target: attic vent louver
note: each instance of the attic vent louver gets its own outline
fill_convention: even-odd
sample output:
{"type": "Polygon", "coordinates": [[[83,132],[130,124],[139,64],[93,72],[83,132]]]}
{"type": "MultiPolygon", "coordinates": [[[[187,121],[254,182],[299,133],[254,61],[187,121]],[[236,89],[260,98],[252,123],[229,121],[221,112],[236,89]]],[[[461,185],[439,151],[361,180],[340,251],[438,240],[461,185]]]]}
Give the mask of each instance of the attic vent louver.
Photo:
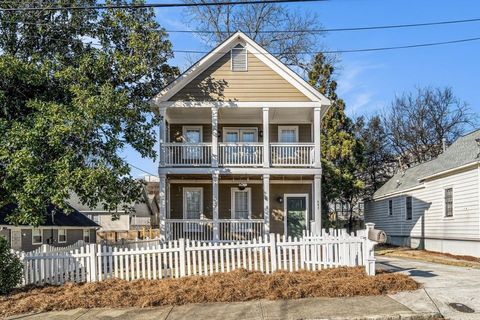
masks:
{"type": "Polygon", "coordinates": [[[247,52],[246,48],[240,45],[239,45],[234,48],[231,49],[231,70],[234,72],[243,71],[247,71],[247,52]]]}

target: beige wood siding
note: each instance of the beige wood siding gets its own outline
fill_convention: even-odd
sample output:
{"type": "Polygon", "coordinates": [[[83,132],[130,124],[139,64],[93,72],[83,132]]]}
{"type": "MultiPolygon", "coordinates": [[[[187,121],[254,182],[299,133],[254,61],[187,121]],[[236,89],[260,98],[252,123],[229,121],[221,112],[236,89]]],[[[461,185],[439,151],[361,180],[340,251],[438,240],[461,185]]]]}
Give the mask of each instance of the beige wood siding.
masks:
{"type": "Polygon", "coordinates": [[[248,53],[248,71],[242,72],[232,72],[230,62],[230,52],[222,57],[189,83],[172,97],[170,101],[182,100],[187,101],[299,101],[312,101],[277,73],[258,59],[255,55],[248,53]]]}
{"type": "MultiPolygon", "coordinates": [[[[284,234],[284,203],[277,202],[280,196],[283,200],[284,194],[291,193],[308,193],[309,201],[307,205],[309,214],[311,220],[313,215],[312,210],[312,189],[310,184],[270,184],[270,229],[272,233],[284,234]]],[[[171,184],[170,195],[170,218],[175,219],[183,219],[183,187],[203,187],[203,195],[204,213],[207,218],[212,218],[212,188],[211,184],[171,184]]],[[[231,188],[236,188],[239,184],[219,184],[219,219],[231,219],[231,188]]],[[[252,219],[263,219],[263,184],[251,184],[247,187],[251,188],[251,195],[252,219]]]]}

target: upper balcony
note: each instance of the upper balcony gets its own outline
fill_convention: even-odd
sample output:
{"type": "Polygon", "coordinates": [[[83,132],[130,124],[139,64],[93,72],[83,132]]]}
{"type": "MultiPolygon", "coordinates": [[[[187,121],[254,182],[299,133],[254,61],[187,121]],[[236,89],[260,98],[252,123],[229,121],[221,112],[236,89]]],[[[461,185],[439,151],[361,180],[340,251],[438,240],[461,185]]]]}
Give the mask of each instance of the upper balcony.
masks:
{"type": "MultiPolygon", "coordinates": [[[[315,112],[314,108],[205,108],[171,108],[164,111],[165,122],[163,135],[166,139],[161,139],[160,149],[161,157],[160,167],[234,167],[310,168],[318,168],[320,160],[316,158],[316,142],[319,149],[319,139],[315,139],[315,112]]],[[[320,120],[318,119],[318,129],[320,120]]]]}

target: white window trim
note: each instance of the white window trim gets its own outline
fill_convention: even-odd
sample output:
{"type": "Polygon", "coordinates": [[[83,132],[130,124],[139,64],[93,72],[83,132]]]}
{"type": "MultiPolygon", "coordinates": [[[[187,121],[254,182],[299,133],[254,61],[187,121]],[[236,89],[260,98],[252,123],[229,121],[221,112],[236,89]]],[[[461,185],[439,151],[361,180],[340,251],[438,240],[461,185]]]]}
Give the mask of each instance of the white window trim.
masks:
{"type": "Polygon", "coordinates": [[[247,72],[248,70],[248,51],[246,46],[241,46],[243,47],[235,47],[230,50],[230,70],[233,72],[247,72]],[[233,50],[245,50],[245,70],[233,70],[233,50]]]}
{"type": "Polygon", "coordinates": [[[66,243],[67,241],[67,229],[58,229],[57,232],[57,242],[60,243],[66,243]],[[65,239],[64,241],[60,241],[60,230],[64,230],[65,234],[65,239]]]}
{"type": "MultiPolygon", "coordinates": [[[[236,131],[239,135],[239,140],[241,137],[241,131],[254,131],[255,133],[255,139],[254,137],[255,142],[252,143],[257,143],[258,141],[258,127],[224,127],[222,131],[223,131],[222,135],[222,139],[223,143],[228,143],[226,138],[228,132],[231,132],[236,131]]],[[[240,142],[238,143],[242,143],[244,142],[240,142]]]]}
{"type": "Polygon", "coordinates": [[[90,229],[83,229],[82,234],[82,240],[87,243],[90,243],[91,241],[91,234],[90,229]],[[86,241],[85,240],[85,236],[86,232],[88,235],[88,239],[90,240],[86,241]]]}
{"type": "Polygon", "coordinates": [[[38,228],[33,228],[32,231],[32,244],[34,245],[43,244],[43,230],[38,228]],[[37,230],[40,232],[40,237],[41,241],[39,242],[35,242],[34,239],[34,231],[37,230]]]}
{"type": "Polygon", "coordinates": [[[453,187],[454,186],[445,186],[443,189],[443,218],[447,220],[449,220],[453,219],[455,215],[454,212],[454,205],[455,191],[453,187]],[[447,216],[446,213],[445,193],[447,189],[452,189],[452,214],[451,216],[447,216]]]}
{"type": "Polygon", "coordinates": [[[238,218],[235,218],[235,192],[239,191],[242,192],[247,192],[248,202],[248,220],[252,219],[251,218],[252,210],[252,205],[251,188],[248,187],[243,190],[238,189],[240,188],[235,187],[233,188],[231,188],[231,219],[235,219],[236,220],[238,218]]]}
{"type": "Polygon", "coordinates": [[[387,204],[388,208],[388,216],[393,216],[394,208],[394,203],[393,199],[389,199],[387,204]],[[391,212],[390,209],[390,203],[392,204],[391,208],[391,212]]]}
{"type": "Polygon", "coordinates": [[[186,131],[189,130],[199,130],[200,134],[200,143],[204,142],[203,141],[203,126],[182,126],[182,136],[183,142],[187,142],[185,141],[186,131]]]}
{"type": "Polygon", "coordinates": [[[405,197],[404,203],[405,207],[405,221],[412,221],[413,219],[413,197],[409,195],[408,195],[406,196],[405,197]],[[412,206],[411,205],[412,212],[411,217],[409,220],[408,217],[407,202],[408,198],[411,198],[411,202],[412,206]]]}
{"type": "Polygon", "coordinates": [[[187,214],[186,210],[187,208],[186,203],[187,205],[186,198],[186,192],[189,191],[200,191],[200,206],[201,210],[199,219],[204,219],[203,209],[204,211],[203,202],[203,187],[183,187],[183,219],[186,220],[187,220],[187,214]]]}
{"type": "Polygon", "coordinates": [[[287,226],[287,221],[288,217],[287,212],[287,198],[292,197],[305,197],[306,200],[305,225],[308,231],[309,227],[309,218],[308,220],[309,214],[309,194],[307,193],[287,193],[289,194],[284,194],[284,233],[285,237],[288,233],[287,226]]]}
{"type": "Polygon", "coordinates": [[[280,126],[279,124],[278,129],[278,142],[281,143],[291,143],[289,142],[284,142],[280,141],[281,139],[281,134],[282,130],[295,130],[295,132],[296,142],[293,143],[298,143],[299,141],[299,126],[280,126]]]}

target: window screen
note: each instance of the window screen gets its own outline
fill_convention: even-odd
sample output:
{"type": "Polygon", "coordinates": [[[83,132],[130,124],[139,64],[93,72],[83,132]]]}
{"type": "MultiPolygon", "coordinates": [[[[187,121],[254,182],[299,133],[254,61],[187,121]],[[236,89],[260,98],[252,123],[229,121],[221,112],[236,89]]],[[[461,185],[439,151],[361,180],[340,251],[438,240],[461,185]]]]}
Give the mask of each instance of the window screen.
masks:
{"type": "Polygon", "coordinates": [[[231,67],[232,71],[236,72],[237,71],[247,71],[247,51],[245,48],[241,47],[236,47],[231,50],[231,67]]]}
{"type": "Polygon", "coordinates": [[[407,220],[411,220],[412,218],[412,197],[408,196],[410,197],[406,197],[406,218],[407,220]]]}
{"type": "Polygon", "coordinates": [[[445,189],[445,216],[448,217],[452,217],[453,215],[453,190],[452,188],[449,188],[445,189]]]}

